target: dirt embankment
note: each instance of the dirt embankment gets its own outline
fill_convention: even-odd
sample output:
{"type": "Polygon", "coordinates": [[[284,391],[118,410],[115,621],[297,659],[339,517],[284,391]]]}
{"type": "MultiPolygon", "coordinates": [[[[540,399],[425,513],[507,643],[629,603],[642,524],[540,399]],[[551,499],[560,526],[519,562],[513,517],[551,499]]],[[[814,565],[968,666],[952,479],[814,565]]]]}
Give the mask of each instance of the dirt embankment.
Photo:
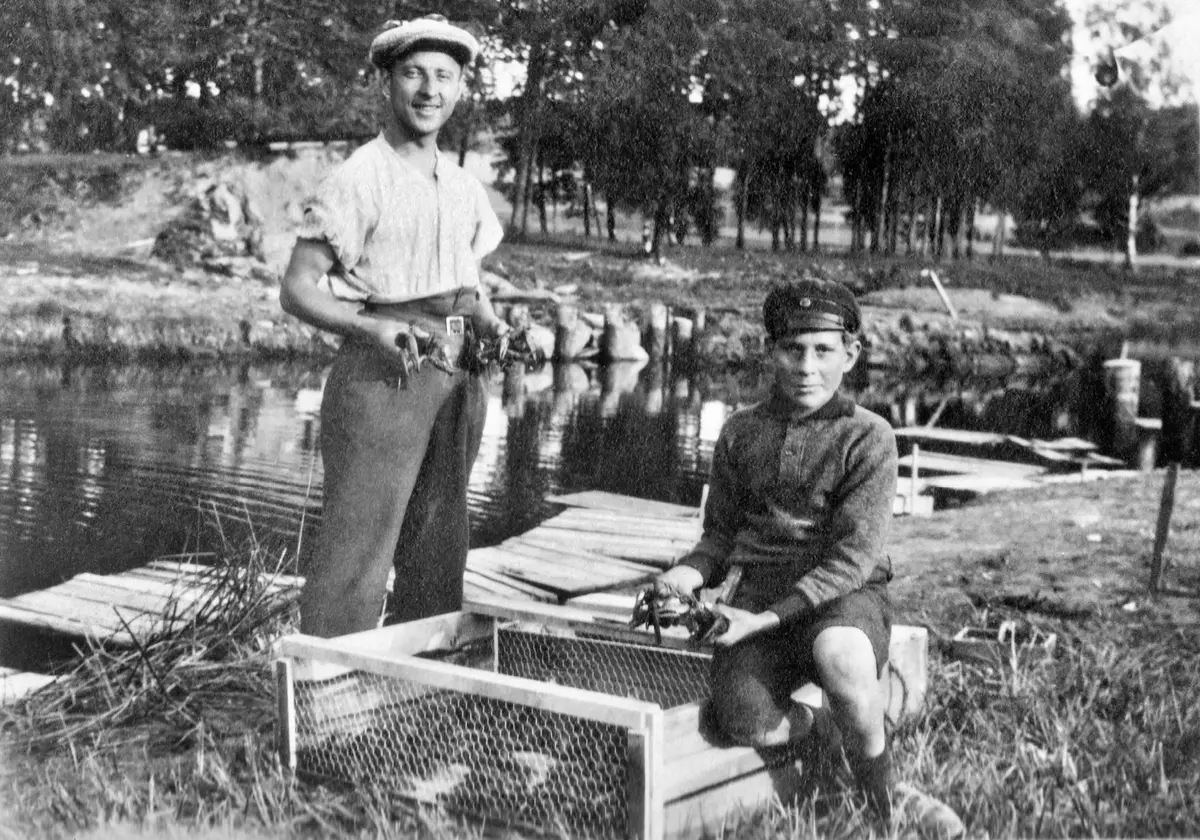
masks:
{"type": "MultiPolygon", "coordinates": [[[[130,359],[329,354],[333,342],[283,315],[276,302],[277,282],[291,248],[303,198],[346,150],[325,147],[255,159],[233,154],[211,157],[172,154],[157,158],[103,157],[5,160],[0,228],[0,312],[8,327],[0,338],[0,358],[80,356],[87,358],[130,359]]],[[[1075,364],[1077,351],[1100,335],[1164,329],[1188,336],[1200,320],[1190,300],[1200,273],[1158,270],[1133,281],[1110,268],[1052,266],[1018,258],[1001,265],[961,261],[936,267],[958,317],[952,318],[920,261],[739,252],[723,243],[714,248],[672,248],[662,266],[640,258],[635,244],[577,238],[549,243],[506,243],[484,266],[519,288],[548,290],[594,313],[606,302],[622,302],[639,318],[650,303],[665,302],[684,317],[704,309],[706,328],[696,345],[701,365],[737,365],[762,353],[757,305],[773,281],[805,274],[832,277],[855,287],[866,306],[871,363],[922,376],[1004,375],[1023,372],[1050,373],[1075,364]]],[[[491,192],[501,219],[509,215],[503,197],[491,192]]],[[[550,322],[554,309],[534,307],[534,317],[550,322]]]]}

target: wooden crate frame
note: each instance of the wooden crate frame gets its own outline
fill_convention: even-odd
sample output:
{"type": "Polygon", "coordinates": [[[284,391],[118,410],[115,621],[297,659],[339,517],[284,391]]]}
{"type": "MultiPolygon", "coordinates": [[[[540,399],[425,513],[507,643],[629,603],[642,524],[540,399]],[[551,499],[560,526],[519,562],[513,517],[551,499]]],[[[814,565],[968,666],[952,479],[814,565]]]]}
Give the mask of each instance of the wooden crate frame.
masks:
{"type": "MultiPolygon", "coordinates": [[[[544,604],[480,599],[467,604],[464,611],[331,639],[295,635],[279,640],[276,669],[279,718],[277,745],[284,765],[295,770],[297,741],[294,688],[299,660],[318,670],[306,676],[319,678],[359,670],[443,689],[469,693],[624,728],[627,733],[626,770],[627,836],[650,840],[693,837],[705,832],[716,832],[733,816],[759,809],[776,797],[786,798],[800,779],[794,768],[769,768],[753,748],[720,748],[712,746],[700,732],[700,703],[691,703],[667,709],[652,703],[417,657],[418,653],[455,649],[466,642],[491,635],[494,643],[499,626],[512,621],[535,623],[567,631],[582,630],[619,641],[647,642],[647,636],[604,621],[583,610],[544,604]]],[[[884,678],[892,720],[921,707],[926,687],[926,634],[922,628],[896,627],[893,634],[894,666],[884,678]]],[[[793,698],[816,708],[824,704],[820,690],[811,684],[799,690],[793,698]]],[[[663,645],[697,656],[685,640],[667,637],[663,645]]]]}

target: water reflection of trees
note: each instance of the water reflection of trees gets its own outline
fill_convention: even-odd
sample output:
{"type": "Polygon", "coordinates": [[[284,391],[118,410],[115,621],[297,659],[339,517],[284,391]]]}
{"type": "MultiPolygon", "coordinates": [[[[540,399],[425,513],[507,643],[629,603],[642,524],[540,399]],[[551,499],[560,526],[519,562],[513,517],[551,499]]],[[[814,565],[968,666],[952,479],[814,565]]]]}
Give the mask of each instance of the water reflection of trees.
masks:
{"type": "Polygon", "coordinates": [[[231,367],[223,368],[60,367],[45,365],[10,365],[0,369],[0,540],[0,590],[7,594],[50,585],[81,570],[111,573],[168,553],[205,550],[217,541],[293,542],[306,506],[303,477],[289,460],[313,447],[297,439],[291,392],[312,379],[307,369],[231,367]]]}

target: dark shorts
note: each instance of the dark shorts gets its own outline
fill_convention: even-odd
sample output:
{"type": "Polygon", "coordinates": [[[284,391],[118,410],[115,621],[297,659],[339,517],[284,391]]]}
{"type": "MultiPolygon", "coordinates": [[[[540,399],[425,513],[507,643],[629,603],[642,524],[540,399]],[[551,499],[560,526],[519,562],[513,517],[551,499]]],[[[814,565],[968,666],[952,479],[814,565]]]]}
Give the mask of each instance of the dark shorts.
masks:
{"type": "Polygon", "coordinates": [[[712,663],[712,722],[738,743],[752,743],[756,733],[773,731],[793,705],[789,695],[808,682],[820,683],[812,653],[815,640],[822,631],[831,627],[854,627],[864,632],[874,650],[876,671],[881,675],[887,663],[891,632],[891,607],[885,584],[868,584],[865,588],[836,599],[784,626],[730,648],[717,648],[712,663]]]}

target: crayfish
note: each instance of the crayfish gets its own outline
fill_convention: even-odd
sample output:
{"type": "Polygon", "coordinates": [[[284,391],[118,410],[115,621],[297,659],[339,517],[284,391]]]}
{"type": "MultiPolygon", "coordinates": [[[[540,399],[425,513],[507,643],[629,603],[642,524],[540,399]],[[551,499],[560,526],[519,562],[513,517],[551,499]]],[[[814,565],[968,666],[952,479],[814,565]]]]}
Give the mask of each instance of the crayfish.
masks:
{"type": "MultiPolygon", "coordinates": [[[[519,362],[530,368],[540,367],[546,360],[544,352],[531,344],[525,329],[518,329],[497,337],[476,338],[473,328],[468,320],[467,325],[467,339],[464,344],[459,364],[470,373],[476,374],[484,372],[492,364],[497,364],[504,370],[519,362]]],[[[450,356],[446,345],[428,332],[414,329],[412,335],[416,348],[416,358],[412,363],[427,361],[436,368],[448,374],[454,374],[460,367],[450,356]]],[[[408,349],[408,336],[400,334],[395,342],[403,349],[408,349]]],[[[411,362],[405,359],[405,379],[411,362]]]]}
{"type": "Polygon", "coordinates": [[[702,644],[711,642],[729,628],[729,620],[693,594],[677,589],[664,589],[661,585],[643,590],[635,601],[630,628],[652,627],[654,631],[656,644],[662,644],[662,629],[678,626],[686,627],[693,643],[702,644]]]}
{"type": "Polygon", "coordinates": [[[468,339],[464,347],[464,356],[463,367],[476,374],[483,371],[493,363],[506,370],[518,362],[528,368],[537,368],[546,362],[545,352],[531,344],[526,328],[518,328],[498,336],[476,338],[472,326],[468,325],[468,339]]]}

